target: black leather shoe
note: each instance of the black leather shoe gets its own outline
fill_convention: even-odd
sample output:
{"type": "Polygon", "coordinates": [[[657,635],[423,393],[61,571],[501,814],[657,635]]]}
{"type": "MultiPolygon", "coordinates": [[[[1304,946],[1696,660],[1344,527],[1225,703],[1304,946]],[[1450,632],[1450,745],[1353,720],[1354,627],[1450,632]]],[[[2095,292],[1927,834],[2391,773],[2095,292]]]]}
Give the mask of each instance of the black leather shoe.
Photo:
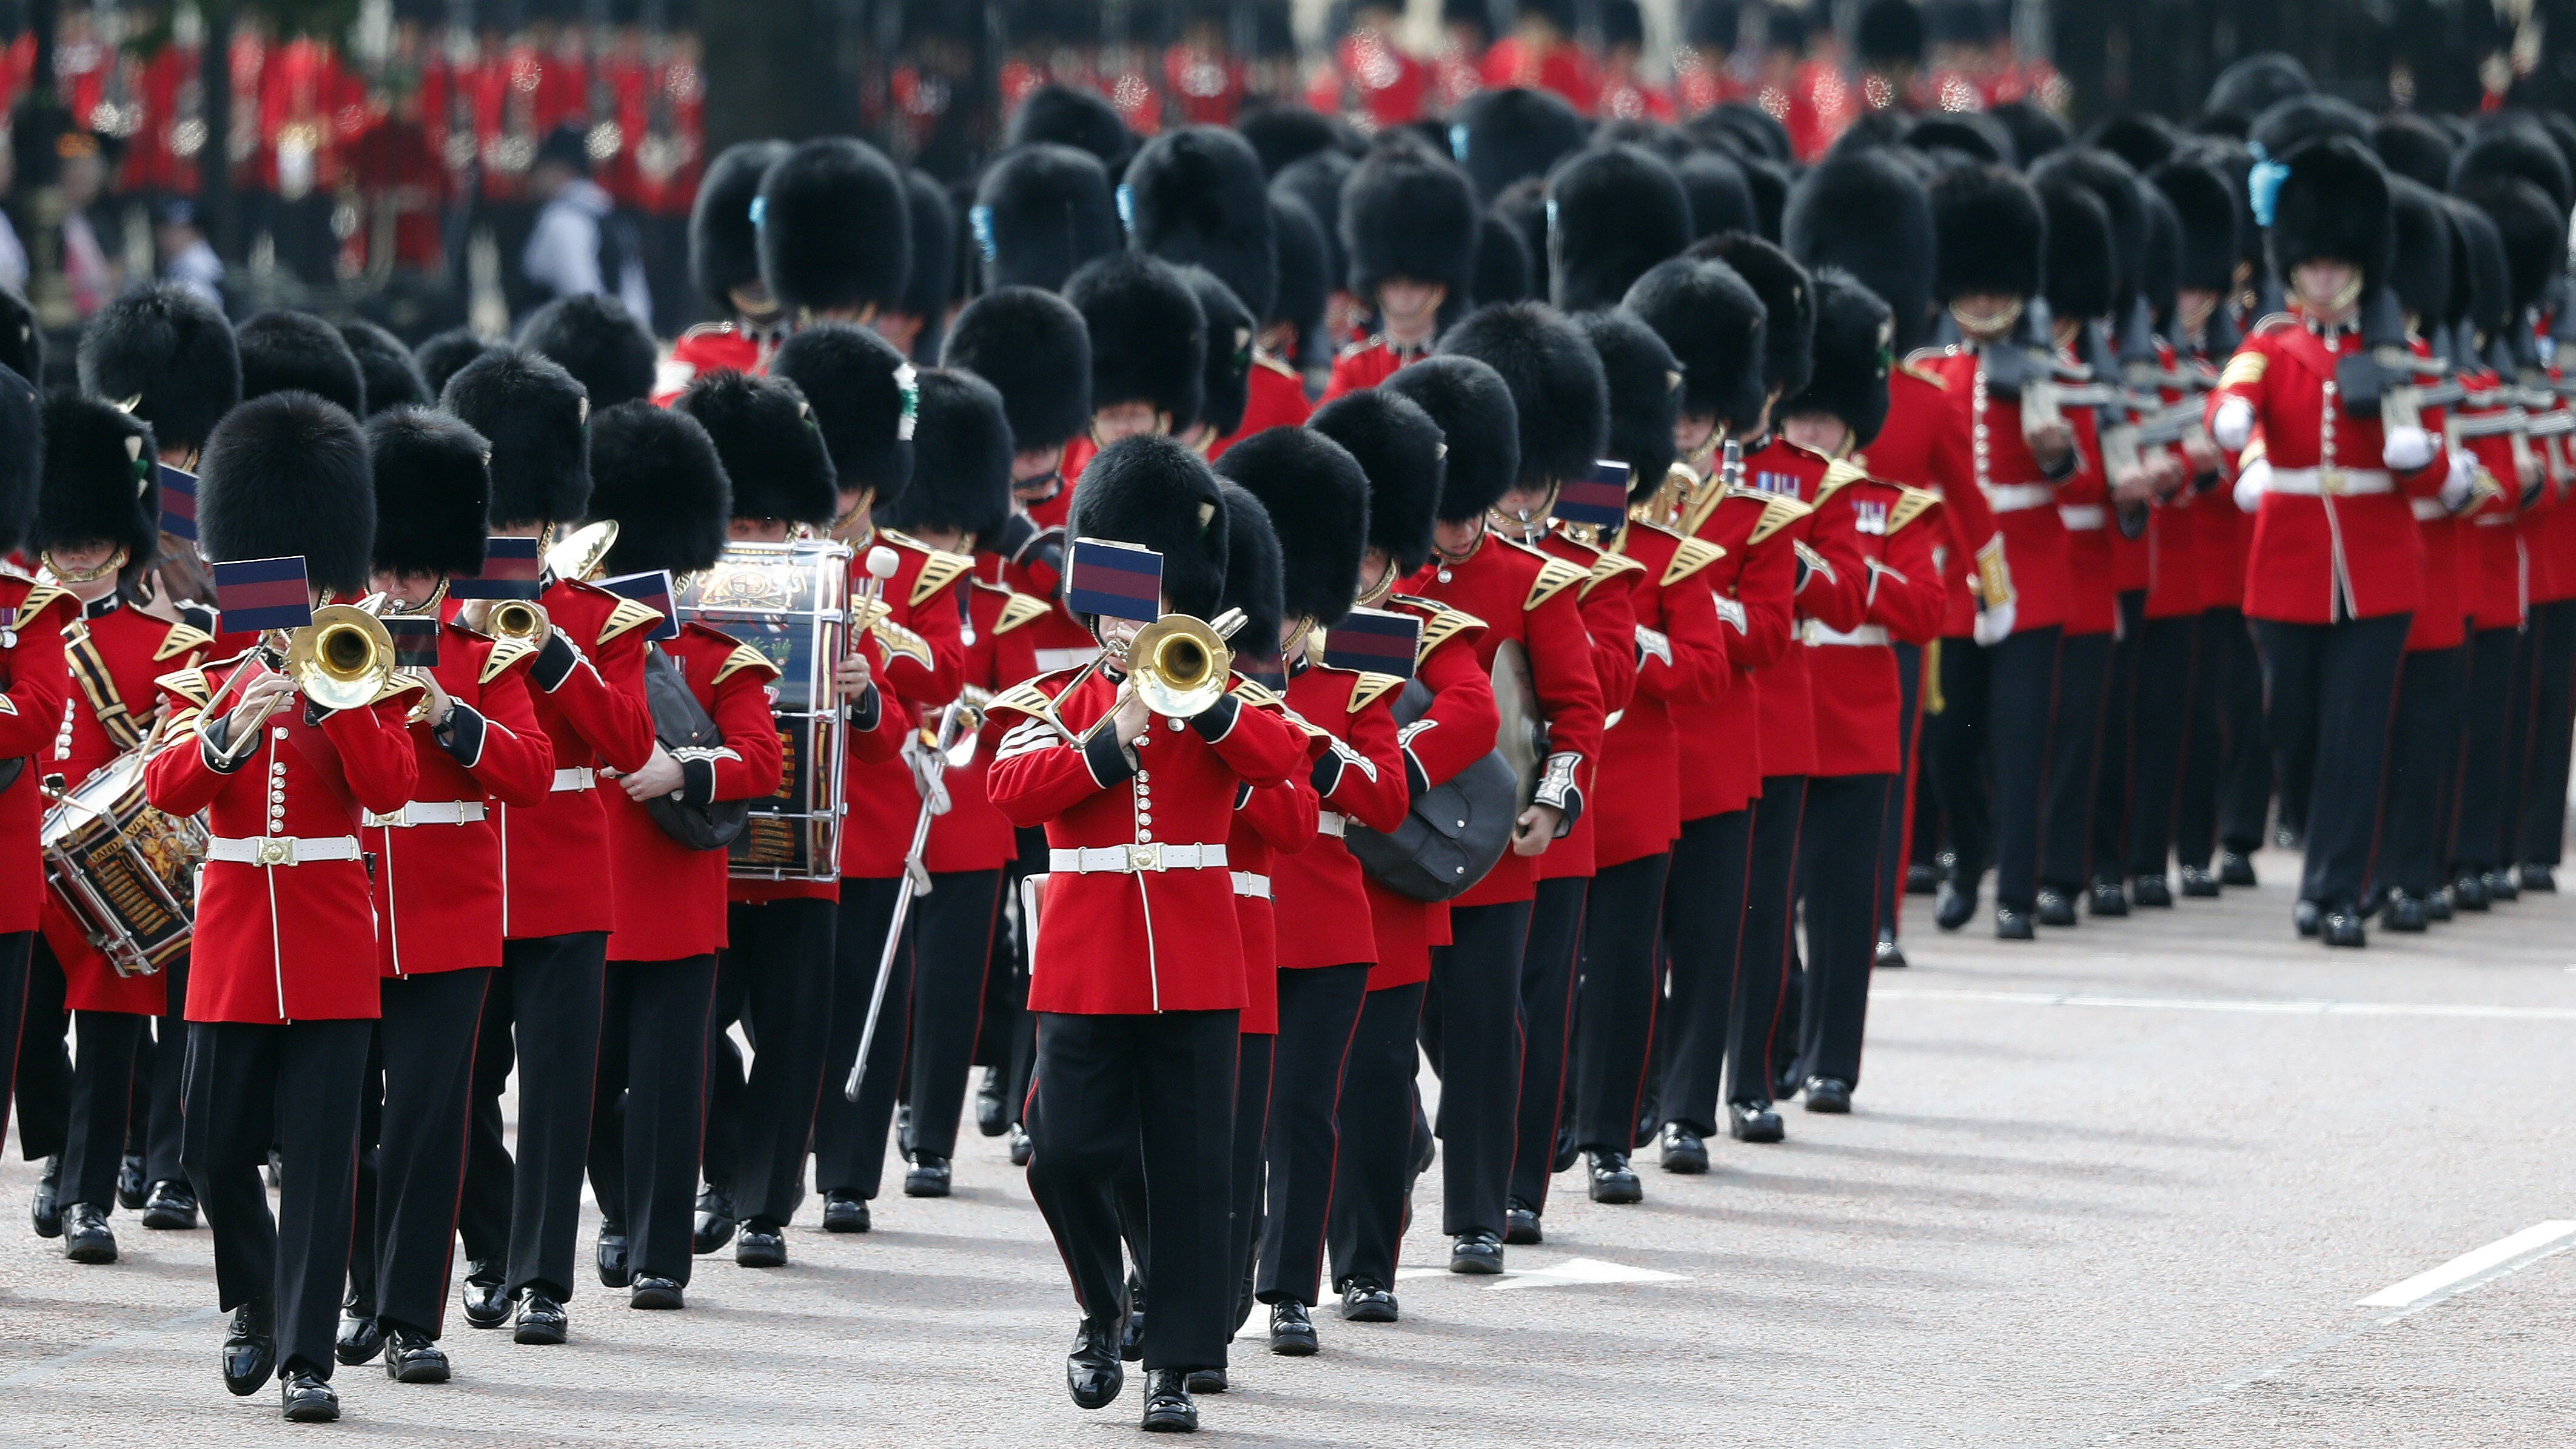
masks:
{"type": "Polygon", "coordinates": [[[198,1205],[190,1184],[170,1178],[154,1185],[143,1209],[142,1226],[155,1230],[194,1230],[198,1225],[198,1205]]]}
{"type": "Polygon", "coordinates": [[[853,1193],[837,1190],[826,1194],[823,1212],[822,1225],[826,1231],[837,1233],[863,1233],[871,1230],[871,1216],[868,1202],[853,1193]]]}
{"type": "Polygon", "coordinates": [[[1119,1356],[1126,1361],[1141,1361],[1146,1321],[1146,1287],[1143,1280],[1131,1273],[1127,1280],[1128,1314],[1119,1340],[1119,1356]]]}
{"type": "MultiPolygon", "coordinates": [[[[2036,924],[2059,928],[2077,926],[2079,919],[2073,903],[2065,893],[2053,887],[2042,886],[2036,891],[2032,916],[2036,924]]],[[[1998,907],[1999,915],[2004,908],[1998,907]]]]}
{"type": "Polygon", "coordinates": [[[697,1199],[692,1239],[692,1252],[702,1256],[716,1252],[732,1239],[739,1225],[729,1193],[710,1185],[703,1188],[697,1199]]]}
{"type": "Polygon", "coordinates": [[[1185,1385],[1192,1395],[1225,1393],[1229,1389],[1227,1371],[1222,1368],[1203,1368],[1189,1371],[1185,1385]]]}
{"type": "Polygon", "coordinates": [[[1660,1102],[1650,1093],[1643,1100],[1628,1146],[1630,1151],[1639,1150],[1655,1142],[1661,1118],[1660,1102]]]}
{"type": "Polygon", "coordinates": [[[1938,888],[1935,921],[1940,930],[1955,931],[1960,929],[1974,916],[1977,905],[1977,894],[1973,889],[1963,890],[1945,881],[1938,888]]]}
{"type": "Polygon", "coordinates": [[[2438,888],[2422,899],[2426,921],[2433,923],[2447,923],[2453,919],[2453,911],[2446,892],[2438,888]]]}
{"type": "Polygon", "coordinates": [[[2130,904],[2122,882],[2115,880],[2097,880],[2091,884],[2086,894],[2087,911],[2094,917],[2110,919],[2123,918],[2129,914],[2130,904]]]}
{"type": "MultiPolygon", "coordinates": [[[[1996,939],[2012,941],[2030,941],[2035,939],[2036,933],[2031,916],[2014,908],[1998,905],[1995,910],[1996,939]]],[[[2071,909],[2066,924],[2074,923],[2071,909]]]]}
{"type": "Polygon", "coordinates": [[[2511,870],[2498,868],[2486,872],[2483,878],[2490,900],[2497,902],[2512,902],[2518,900],[2520,889],[2511,870]]]}
{"type": "Polygon", "coordinates": [[[1848,1114],[1851,1109],[1851,1086],[1838,1078],[1811,1077],[1805,1082],[1804,1103],[1806,1111],[1823,1114],[1848,1114]]]}
{"type": "Polygon", "coordinates": [[[1873,969],[1907,969],[1910,964],[1898,942],[1891,938],[1881,937],[1874,948],[1873,969]]]}
{"type": "Polygon", "coordinates": [[[1010,1128],[1008,1150],[1010,1163],[1015,1166],[1025,1167],[1033,1154],[1033,1143],[1022,1125],[1014,1123],[1010,1128]]]}
{"type": "Polygon", "coordinates": [[[1778,1114],[1766,1104],[1730,1102],[1728,1106],[1730,1134],[1735,1140],[1758,1144],[1778,1143],[1784,1140],[1785,1132],[1778,1114]]]}
{"type": "Polygon", "coordinates": [[[2171,908],[2175,902],[2167,879],[2163,874],[2134,876],[2130,884],[2130,895],[2133,905],[2142,908],[2171,908]]]}
{"type": "Polygon", "coordinates": [[[1115,1401],[1123,1387],[1124,1371],[1117,1345],[1119,1335],[1111,1328],[1086,1319],[1078,1326],[1076,1342],[1066,1361],[1066,1379],[1069,1394],[1078,1408],[1095,1411],[1115,1401]]]}
{"type": "Polygon", "coordinates": [[[622,1222],[603,1218],[595,1246],[595,1267],[603,1287],[619,1289],[628,1287],[632,1280],[629,1237],[622,1222]]]}
{"type": "MultiPolygon", "coordinates": [[[[498,1263],[473,1262],[468,1265],[461,1292],[462,1312],[469,1326],[479,1329],[498,1329],[509,1321],[511,1306],[498,1263]]],[[[604,1284],[608,1281],[603,1257],[602,1277],[604,1284]]],[[[621,1237],[620,1248],[622,1263],[623,1241],[621,1237]]],[[[603,1255],[606,1240],[603,1235],[603,1255]]]]}
{"type": "Polygon", "coordinates": [[[2530,862],[2520,866],[2517,876],[2517,886],[2520,891],[2542,893],[2555,893],[2556,889],[2552,867],[2546,863],[2530,862]]]}
{"type": "Polygon", "coordinates": [[[359,1366],[373,1360],[382,1349],[385,1341],[385,1333],[380,1321],[375,1317],[372,1303],[363,1301],[353,1289],[344,1300],[344,1311],[334,1343],[334,1356],[343,1366],[359,1366]]]}
{"type": "Polygon", "coordinates": [[[1187,1370],[1166,1368],[1151,1370],[1147,1374],[1146,1402],[1140,1428],[1148,1432],[1195,1432],[1198,1427],[1198,1415],[1187,1386],[1187,1370]]]}
{"type": "Polygon", "coordinates": [[[1001,1136],[1010,1125],[1005,1083],[1000,1067],[986,1067],[975,1101],[976,1122],[980,1135],[990,1137],[1001,1136]]]}
{"type": "Polygon", "coordinates": [[[1642,1186],[1625,1153],[1610,1151],[1594,1151],[1589,1154],[1589,1195],[1597,1203],[1613,1205],[1633,1204],[1642,1201],[1642,1186]]]}
{"type": "Polygon", "coordinates": [[[1507,1245],[1524,1246],[1537,1245],[1544,1242],[1539,1210],[1522,1199],[1513,1198],[1508,1201],[1503,1242],[1507,1245]]]}
{"type": "MultiPolygon", "coordinates": [[[[1574,1141],[1570,1123],[1561,1123],[1551,1145],[1550,1174],[1562,1172],[1571,1167],[1581,1156],[1581,1151],[1574,1141]]],[[[1432,1164],[1425,1159],[1414,1171],[1416,1178],[1432,1164]]],[[[1425,1158],[1429,1156],[1426,1143],[1425,1158]]]]}
{"type": "Polygon", "coordinates": [[[1774,1063],[1771,1085],[1771,1100],[1777,1101],[1795,1097],[1805,1074],[1797,1058],[1789,1057],[1774,1063]]]}
{"type": "Polygon", "coordinates": [[[1343,1286],[1340,1313],[1345,1322],[1392,1323],[1398,1321],[1399,1313],[1397,1301],[1390,1290],[1370,1280],[1355,1280],[1343,1286]]]}
{"type": "Polygon", "coordinates": [[[2378,914],[2386,902],[2389,892],[2385,885],[2375,885],[2365,893],[2358,904],[2357,913],[2366,920],[2378,914]]]}
{"type": "Polygon", "coordinates": [[[60,1236],[62,1232],[62,1206],[59,1200],[61,1161],[59,1154],[46,1158],[31,1201],[31,1221],[38,1237],[50,1239],[60,1236]]]}
{"type": "Polygon", "coordinates": [[[2322,912],[2321,903],[2303,898],[2294,903],[2293,914],[2293,927],[2301,937],[2313,938],[2318,934],[2322,912]]]}
{"type": "Polygon", "coordinates": [[[907,1174],[903,1190],[906,1196],[922,1198],[944,1198],[951,1195],[952,1167],[948,1158],[930,1154],[918,1155],[907,1174]]]}
{"type": "Polygon", "coordinates": [[[1504,1249],[1497,1235],[1490,1232],[1475,1232],[1454,1236],[1448,1267],[1452,1273],[1475,1275],[1489,1275],[1502,1273],[1504,1265],[1504,1249]]]}
{"type": "Polygon", "coordinates": [[[2323,912],[2320,934],[2327,946],[2357,948],[2367,946],[2364,918],[2356,907],[2339,903],[2323,912]]]}
{"type": "Polygon", "coordinates": [[[310,1372],[296,1371],[281,1380],[282,1416],[288,1423],[335,1423],[341,1415],[336,1394],[327,1381],[310,1372]]]}
{"type": "Polygon", "coordinates": [[[2410,933],[2422,933],[2428,928],[2428,918],[2423,899],[2402,891],[2392,891],[2383,909],[2381,923],[2383,928],[2392,931],[2410,933]]]}
{"type": "Polygon", "coordinates": [[[2253,887],[2259,884],[2252,862],[2246,853],[2230,850],[2220,855],[2217,875],[2221,885],[2231,887],[2253,887]]]}
{"type": "Polygon", "coordinates": [[[220,1354],[220,1365],[226,1388],[236,1396],[248,1396],[261,1390],[275,1374],[277,1364],[273,1314],[269,1300],[254,1300],[234,1308],[220,1354]]]}
{"type": "Polygon", "coordinates": [[[1709,1156],[1703,1139],[1695,1132],[1679,1123],[1668,1123],[1660,1136],[1659,1164],[1664,1171],[1684,1175],[1705,1174],[1709,1169],[1709,1156]]]}
{"type": "Polygon", "coordinates": [[[2216,898],[2221,895],[2221,881],[2208,870],[2201,867],[2185,866],[2180,869],[2180,894],[2187,898],[2203,899],[2216,898]]]}
{"type": "Polygon", "coordinates": [[[1931,866],[1920,864],[1909,864],[1904,889],[1906,895],[1921,896],[1935,895],[1938,888],[1938,876],[1931,866]]]}
{"type": "Polygon", "coordinates": [[[2476,872],[2464,872],[2451,886],[2452,903],[2456,909],[2484,913],[2490,909],[2490,899],[2483,876],[2476,872]]]}
{"type": "Polygon", "coordinates": [[[117,1244],[104,1209],[90,1203],[73,1203],[64,1210],[64,1256],[72,1262],[87,1264],[111,1264],[118,1260],[117,1244]]]}
{"type": "Polygon", "coordinates": [[[435,1341],[411,1329],[398,1327],[387,1332],[385,1339],[385,1372],[394,1381],[409,1384],[434,1384],[447,1382],[450,1377],[449,1359],[435,1341]]]}
{"type": "Polygon", "coordinates": [[[118,1205],[129,1211],[139,1211],[146,1206],[150,1189],[144,1175],[144,1160],[140,1155],[128,1153],[122,1157],[115,1190],[118,1205]]]}
{"type": "Polygon", "coordinates": [[[532,1288],[521,1294],[513,1329],[513,1342],[523,1345],[561,1345],[568,1339],[568,1316],[563,1304],[532,1288]]]}
{"type": "Polygon", "coordinates": [[[1320,1345],[1307,1306],[1293,1299],[1271,1305],[1268,1347],[1275,1355],[1296,1357],[1315,1355],[1320,1345]]]}
{"type": "Polygon", "coordinates": [[[678,1310],[685,1307],[684,1288],[677,1282],[667,1278],[646,1275],[635,1277],[630,1292],[630,1308],[641,1310],[678,1310]]]}
{"type": "Polygon", "coordinates": [[[749,1268],[772,1268],[786,1266],[787,1258],[782,1226],[757,1219],[744,1223],[735,1247],[738,1266],[749,1268]]]}

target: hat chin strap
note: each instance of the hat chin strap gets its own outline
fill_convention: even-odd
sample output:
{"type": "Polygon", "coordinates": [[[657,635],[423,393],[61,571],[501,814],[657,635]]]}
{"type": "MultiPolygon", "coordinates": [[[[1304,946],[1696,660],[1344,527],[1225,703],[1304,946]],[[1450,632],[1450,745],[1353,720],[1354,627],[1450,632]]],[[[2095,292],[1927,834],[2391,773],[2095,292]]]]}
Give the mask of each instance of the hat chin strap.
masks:
{"type": "Polygon", "coordinates": [[[59,563],[49,550],[40,555],[43,566],[60,582],[66,584],[81,584],[92,583],[121,571],[131,560],[130,549],[120,545],[107,560],[87,570],[69,570],[59,563]]]}

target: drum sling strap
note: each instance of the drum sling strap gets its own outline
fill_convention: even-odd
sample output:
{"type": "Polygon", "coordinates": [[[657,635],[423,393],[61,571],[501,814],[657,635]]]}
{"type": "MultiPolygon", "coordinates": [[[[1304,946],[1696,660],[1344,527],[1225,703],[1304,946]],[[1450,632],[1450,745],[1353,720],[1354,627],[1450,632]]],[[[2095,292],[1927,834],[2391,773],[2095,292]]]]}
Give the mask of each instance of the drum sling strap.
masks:
{"type": "Polygon", "coordinates": [[[131,750],[146,738],[118,691],[111,674],[84,621],[65,634],[65,652],[70,671],[108,737],[119,753],[131,750]]]}

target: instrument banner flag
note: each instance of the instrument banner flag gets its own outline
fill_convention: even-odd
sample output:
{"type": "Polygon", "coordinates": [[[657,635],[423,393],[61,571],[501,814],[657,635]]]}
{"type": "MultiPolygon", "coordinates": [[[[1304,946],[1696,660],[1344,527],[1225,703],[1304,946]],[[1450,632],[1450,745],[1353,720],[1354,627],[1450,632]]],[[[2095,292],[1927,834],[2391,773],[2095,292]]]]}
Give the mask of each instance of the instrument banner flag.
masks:
{"type": "Polygon", "coordinates": [[[1162,558],[1158,552],[1133,545],[1081,537],[1072,543],[1065,577],[1067,606],[1074,612],[1149,622],[1160,617],[1162,558]]]}
{"type": "Polygon", "coordinates": [[[673,585],[669,570],[657,570],[599,580],[598,586],[657,609],[662,620],[647,634],[647,639],[656,642],[678,637],[677,618],[673,600],[673,585]]]}
{"type": "Polygon", "coordinates": [[[427,669],[435,667],[439,659],[440,626],[438,619],[423,617],[388,617],[381,619],[394,645],[394,667],[398,669],[427,669]]]}
{"type": "Polygon", "coordinates": [[[487,541],[486,559],[480,573],[472,576],[458,575],[451,579],[450,596],[462,599],[534,599],[540,596],[542,567],[537,538],[493,537],[487,541]]]}
{"type": "Polygon", "coordinates": [[[212,563],[221,629],[227,633],[245,633],[302,628],[312,622],[312,606],[305,559],[301,555],[276,558],[212,563]]]}
{"type": "Polygon", "coordinates": [[[1356,607],[1350,614],[1327,631],[1324,663],[1330,667],[1392,675],[1406,680],[1413,677],[1422,621],[1411,615],[1356,607]]]}
{"type": "Polygon", "coordinates": [[[1555,518],[1569,524],[1615,529],[1627,521],[1630,465],[1610,460],[1597,460],[1591,476],[1565,480],[1552,512],[1555,518]]]}
{"type": "Polygon", "coordinates": [[[159,530],[192,543],[198,541],[197,518],[197,476],[166,464],[158,464],[158,475],[160,511],[159,530]]]}

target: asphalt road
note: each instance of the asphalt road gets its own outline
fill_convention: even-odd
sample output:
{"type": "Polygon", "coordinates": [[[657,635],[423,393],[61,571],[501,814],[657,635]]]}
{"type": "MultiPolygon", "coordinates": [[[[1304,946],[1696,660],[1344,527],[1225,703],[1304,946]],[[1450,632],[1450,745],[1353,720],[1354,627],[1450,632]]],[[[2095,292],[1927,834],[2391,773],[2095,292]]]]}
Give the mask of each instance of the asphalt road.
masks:
{"type": "MultiPolygon", "coordinates": [[[[2154,1445],[2545,1445],[2576,1441],[2576,1051],[2576,900],[2541,896],[2407,940],[2331,955],[2287,929],[2289,860],[2269,857],[2264,888],[2005,947],[1977,933],[1910,935],[1913,970],[1879,974],[1857,1112],[1840,1120],[1791,1111],[1784,1146],[1717,1145],[1717,1171],[1688,1180],[1647,1168],[1644,1205],[1597,1207],[1571,1172],[1557,1183],[1543,1248],[1513,1248],[1506,1280],[1407,1272],[1399,1325],[1353,1326],[1321,1313],[1322,1355],[1291,1361],[1238,1341],[1231,1394],[1201,1399],[1206,1431],[1240,1444],[2154,1445]],[[2523,1235],[2443,1276],[2445,1264],[2523,1235]]],[[[396,1386],[373,1367],[339,1371],[345,1419],[335,1430],[282,1426],[272,1396],[234,1401],[221,1388],[208,1235],[151,1233],[120,1213],[121,1264],[80,1268],[23,1227],[34,1169],[11,1160],[0,1179],[0,1443],[268,1443],[342,1433],[385,1444],[1098,1444],[1128,1442],[1140,1396],[1085,1416],[1059,1386],[1074,1310],[1045,1230],[998,1141],[969,1140],[950,1201],[883,1200],[864,1238],[790,1228],[791,1267],[762,1272],[701,1258],[687,1313],[637,1313],[590,1284],[571,1302],[572,1344],[523,1349],[450,1318],[451,1385],[396,1386]]],[[[1427,1203],[1406,1251],[1427,1268],[1446,1259],[1427,1203]]]]}

